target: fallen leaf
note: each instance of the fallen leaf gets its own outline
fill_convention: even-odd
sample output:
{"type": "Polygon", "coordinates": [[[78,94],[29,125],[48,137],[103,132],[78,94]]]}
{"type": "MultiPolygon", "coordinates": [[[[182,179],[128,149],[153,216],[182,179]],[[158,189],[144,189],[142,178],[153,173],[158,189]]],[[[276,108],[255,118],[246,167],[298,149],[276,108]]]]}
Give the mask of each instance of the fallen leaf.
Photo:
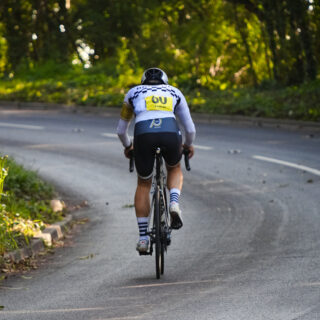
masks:
{"type": "Polygon", "coordinates": [[[49,248],[45,251],[50,254],[55,254],[55,253],[54,249],[49,248]]]}
{"type": "Polygon", "coordinates": [[[308,181],[307,179],[307,183],[313,183],[314,182],[313,179],[309,179],[308,181]]]}
{"type": "Polygon", "coordinates": [[[21,276],[22,279],[28,280],[32,279],[31,275],[30,277],[26,276],[21,276]]]}
{"type": "Polygon", "coordinates": [[[85,200],[81,202],[80,205],[81,207],[85,207],[89,206],[88,201],[85,200]]]}
{"type": "Polygon", "coordinates": [[[87,218],[82,218],[84,219],[80,219],[75,222],[77,224],[84,224],[88,222],[90,220],[87,218]]]}
{"type": "Polygon", "coordinates": [[[4,306],[0,305],[0,310],[3,310],[4,308],[4,306]]]}
{"type": "Polygon", "coordinates": [[[80,257],[79,256],[79,260],[84,260],[91,259],[96,255],[93,254],[89,254],[91,255],[80,257]]]}
{"type": "Polygon", "coordinates": [[[13,290],[28,290],[28,288],[24,287],[12,287],[0,286],[0,289],[13,290]]]}
{"type": "Polygon", "coordinates": [[[123,208],[133,208],[134,206],[134,204],[127,204],[123,206],[121,207],[123,208]]]}

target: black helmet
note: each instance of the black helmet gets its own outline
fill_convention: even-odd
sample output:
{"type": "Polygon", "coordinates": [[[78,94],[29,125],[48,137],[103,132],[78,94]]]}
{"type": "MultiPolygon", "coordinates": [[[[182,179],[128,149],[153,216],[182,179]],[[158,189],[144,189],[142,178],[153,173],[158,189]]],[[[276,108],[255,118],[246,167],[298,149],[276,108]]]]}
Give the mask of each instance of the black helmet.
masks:
{"type": "Polygon", "coordinates": [[[168,78],[165,72],[162,70],[158,68],[150,68],[146,70],[145,70],[142,76],[141,80],[141,84],[168,84],[168,78]]]}

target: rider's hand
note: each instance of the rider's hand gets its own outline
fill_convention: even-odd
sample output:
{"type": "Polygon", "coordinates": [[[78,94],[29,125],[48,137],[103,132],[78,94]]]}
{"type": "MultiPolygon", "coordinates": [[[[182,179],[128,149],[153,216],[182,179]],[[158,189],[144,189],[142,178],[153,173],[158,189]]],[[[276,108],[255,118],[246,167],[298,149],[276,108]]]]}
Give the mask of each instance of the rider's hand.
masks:
{"type": "Polygon", "coordinates": [[[183,144],[183,150],[187,150],[188,151],[188,155],[189,159],[193,157],[194,153],[194,148],[191,144],[191,146],[186,146],[188,145],[183,144]]]}
{"type": "Polygon", "coordinates": [[[132,150],[133,152],[133,143],[131,142],[130,146],[129,146],[124,149],[124,153],[126,157],[126,158],[130,159],[131,153],[132,150]]]}

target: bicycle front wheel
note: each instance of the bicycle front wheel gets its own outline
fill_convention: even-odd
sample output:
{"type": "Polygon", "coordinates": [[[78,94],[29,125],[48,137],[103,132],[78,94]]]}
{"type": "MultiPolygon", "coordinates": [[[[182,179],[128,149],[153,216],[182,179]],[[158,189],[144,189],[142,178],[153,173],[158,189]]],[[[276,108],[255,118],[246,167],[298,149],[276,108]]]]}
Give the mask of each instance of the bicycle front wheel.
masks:
{"type": "Polygon", "coordinates": [[[155,188],[154,197],[155,195],[154,204],[154,217],[155,239],[155,256],[156,274],[156,278],[160,280],[160,274],[164,272],[161,271],[164,269],[164,264],[162,251],[163,251],[161,240],[161,234],[160,213],[160,198],[159,189],[157,185],[155,188]]]}

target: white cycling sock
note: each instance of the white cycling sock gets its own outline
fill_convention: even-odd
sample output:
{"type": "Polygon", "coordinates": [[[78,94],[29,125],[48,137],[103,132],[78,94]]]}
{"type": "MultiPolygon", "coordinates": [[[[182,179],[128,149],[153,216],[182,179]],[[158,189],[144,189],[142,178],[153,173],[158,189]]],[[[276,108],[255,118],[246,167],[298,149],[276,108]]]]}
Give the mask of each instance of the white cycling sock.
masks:
{"type": "Polygon", "coordinates": [[[174,202],[179,203],[180,190],[176,188],[172,188],[171,190],[170,188],[170,204],[174,202]]]}
{"type": "Polygon", "coordinates": [[[137,217],[138,226],[139,230],[140,240],[143,240],[148,239],[147,232],[149,218],[147,217],[137,217]]]}

